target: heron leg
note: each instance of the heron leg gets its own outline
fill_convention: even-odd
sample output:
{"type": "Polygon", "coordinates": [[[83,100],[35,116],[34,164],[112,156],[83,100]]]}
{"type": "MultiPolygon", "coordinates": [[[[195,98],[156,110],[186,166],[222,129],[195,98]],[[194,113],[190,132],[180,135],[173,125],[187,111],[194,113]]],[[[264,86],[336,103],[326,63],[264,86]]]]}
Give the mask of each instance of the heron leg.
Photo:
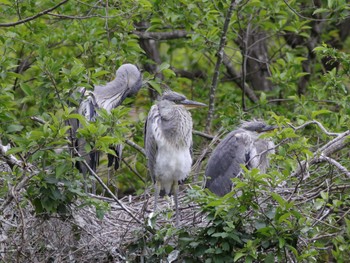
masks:
{"type": "Polygon", "coordinates": [[[172,190],[174,197],[175,204],[176,218],[176,227],[180,226],[179,225],[179,214],[178,201],[178,197],[179,187],[178,182],[176,179],[174,183],[173,182],[172,190]]]}
{"type": "Polygon", "coordinates": [[[83,172],[83,180],[85,193],[88,193],[88,182],[87,184],[88,177],[86,173],[87,172],[83,172]]]}
{"type": "Polygon", "coordinates": [[[158,199],[160,192],[160,183],[161,182],[157,181],[155,183],[155,189],[154,204],[154,212],[156,212],[157,208],[158,199]]]}

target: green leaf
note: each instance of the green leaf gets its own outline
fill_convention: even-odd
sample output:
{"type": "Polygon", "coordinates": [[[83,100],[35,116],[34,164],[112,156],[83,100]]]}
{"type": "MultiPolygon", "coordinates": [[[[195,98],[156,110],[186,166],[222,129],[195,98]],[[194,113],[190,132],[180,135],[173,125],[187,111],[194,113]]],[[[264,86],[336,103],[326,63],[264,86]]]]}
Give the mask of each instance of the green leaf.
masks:
{"type": "Polygon", "coordinates": [[[101,70],[101,71],[96,72],[92,74],[92,77],[95,78],[105,75],[110,73],[110,72],[105,70],[101,70]]]}
{"type": "Polygon", "coordinates": [[[229,236],[229,234],[225,232],[220,232],[222,233],[216,233],[212,234],[212,237],[218,237],[225,238],[229,236]]]}
{"type": "Polygon", "coordinates": [[[279,239],[278,237],[279,243],[279,248],[283,248],[284,247],[286,242],[285,239],[280,237],[279,239]]]}
{"type": "Polygon", "coordinates": [[[274,263],[275,262],[275,258],[273,253],[271,251],[266,257],[264,261],[264,263],[274,263]]]}
{"type": "Polygon", "coordinates": [[[286,202],[279,194],[275,193],[271,193],[272,197],[279,203],[279,205],[284,207],[286,202]]]}
{"type": "Polygon", "coordinates": [[[169,69],[165,69],[161,72],[163,73],[165,77],[172,77],[176,76],[176,74],[173,70],[169,69]]]}
{"type": "Polygon", "coordinates": [[[160,86],[158,82],[151,80],[150,79],[148,83],[153,87],[151,88],[153,88],[159,93],[157,94],[162,94],[162,91],[160,86]]]}
{"type": "Polygon", "coordinates": [[[315,117],[321,114],[329,114],[334,112],[324,109],[320,109],[322,110],[312,111],[312,119],[313,119],[317,118],[315,117]]]}
{"type": "Polygon", "coordinates": [[[313,13],[313,15],[320,13],[330,12],[329,11],[329,9],[323,8],[320,8],[316,9],[313,13]]]}
{"type": "Polygon", "coordinates": [[[67,120],[68,119],[77,119],[81,122],[83,126],[87,125],[87,121],[85,117],[79,114],[70,114],[64,118],[67,120]]]}
{"type": "Polygon", "coordinates": [[[30,86],[30,85],[23,83],[24,84],[20,85],[20,87],[24,93],[28,96],[33,96],[33,92],[30,86]]]}
{"type": "Polygon", "coordinates": [[[7,155],[14,154],[21,152],[25,151],[24,150],[24,148],[20,147],[14,147],[8,150],[7,151],[6,153],[7,155]]]}
{"type": "Polygon", "coordinates": [[[163,62],[159,67],[158,69],[160,73],[161,72],[166,69],[169,69],[170,66],[169,63],[165,62],[163,62]]]}
{"type": "Polygon", "coordinates": [[[234,262],[238,261],[238,260],[246,255],[245,253],[239,252],[237,253],[236,253],[233,260],[234,262]]]}
{"type": "Polygon", "coordinates": [[[24,127],[24,126],[17,124],[10,124],[12,125],[8,125],[6,130],[7,130],[8,133],[11,133],[21,131],[24,127]]]}

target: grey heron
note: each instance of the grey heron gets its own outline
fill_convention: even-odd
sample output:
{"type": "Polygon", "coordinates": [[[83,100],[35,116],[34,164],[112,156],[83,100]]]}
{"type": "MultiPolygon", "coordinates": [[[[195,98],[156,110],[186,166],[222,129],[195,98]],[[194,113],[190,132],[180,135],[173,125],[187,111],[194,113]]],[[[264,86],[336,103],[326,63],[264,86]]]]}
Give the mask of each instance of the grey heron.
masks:
{"type": "Polygon", "coordinates": [[[174,194],[176,216],[176,225],[179,226],[178,197],[178,185],[179,181],[183,181],[189,174],[191,169],[192,161],[191,153],[192,149],[192,118],[188,109],[206,106],[205,104],[187,99],[184,95],[171,91],[165,91],[162,96],[159,102],[152,106],[148,115],[145,125],[145,132],[144,141],[148,167],[151,177],[155,187],[154,210],[157,211],[157,205],[158,197],[160,193],[169,195],[174,194]]]}
{"type": "MultiPolygon", "coordinates": [[[[84,116],[89,121],[94,121],[97,115],[97,109],[103,108],[108,112],[122,104],[126,97],[130,97],[136,94],[142,86],[142,75],[139,69],[134,64],[123,64],[117,69],[115,79],[103,86],[95,86],[93,91],[89,92],[84,88],[80,90],[81,97],[84,97],[78,109],[78,113],[84,116]]],[[[84,146],[86,142],[83,138],[76,140],[76,146],[80,154],[84,156],[86,161],[93,170],[96,171],[99,160],[99,154],[96,150],[89,153],[85,153],[84,146]]],[[[108,153],[108,170],[112,167],[114,162],[114,167],[116,170],[119,166],[121,155],[122,145],[117,145],[112,147],[111,148],[116,152],[116,157],[108,153]]],[[[85,178],[88,171],[86,167],[80,163],[78,163],[78,169],[82,172],[85,178]]],[[[76,130],[81,124],[77,123],[73,129],[76,130]]],[[[94,193],[94,184],[92,190],[94,193]]]]}
{"type": "Polygon", "coordinates": [[[222,196],[230,192],[232,187],[232,183],[231,179],[239,176],[242,171],[241,164],[245,165],[248,169],[259,168],[262,173],[265,173],[269,165],[268,154],[270,153],[274,153],[274,144],[271,140],[260,138],[260,134],[264,132],[270,131],[277,128],[274,126],[268,126],[265,122],[258,120],[252,120],[254,121],[243,122],[239,128],[229,133],[217,146],[210,157],[206,168],[205,175],[207,179],[206,184],[206,188],[208,188],[214,193],[219,196],[222,196]]]}

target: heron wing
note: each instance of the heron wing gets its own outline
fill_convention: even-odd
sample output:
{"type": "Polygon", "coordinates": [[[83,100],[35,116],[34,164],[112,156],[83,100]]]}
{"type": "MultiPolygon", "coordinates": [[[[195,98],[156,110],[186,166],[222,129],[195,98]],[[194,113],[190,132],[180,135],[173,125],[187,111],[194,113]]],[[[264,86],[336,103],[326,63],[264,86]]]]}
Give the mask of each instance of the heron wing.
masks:
{"type": "Polygon", "coordinates": [[[155,166],[158,149],[157,144],[155,138],[155,132],[154,128],[159,120],[160,117],[157,105],[153,105],[148,115],[144,128],[144,143],[147,160],[149,172],[154,183],[155,181],[155,166]]]}
{"type": "Polygon", "coordinates": [[[122,104],[126,97],[129,97],[136,94],[142,86],[142,76],[141,72],[137,68],[137,67],[131,64],[124,64],[118,69],[117,74],[115,79],[104,86],[95,86],[94,91],[98,104],[104,108],[110,110],[117,107],[122,104]]]}
{"type": "MultiPolygon", "coordinates": [[[[78,113],[85,117],[87,121],[95,121],[96,116],[97,104],[96,104],[94,96],[90,93],[81,103],[78,109],[78,113]]],[[[95,171],[96,171],[98,163],[99,163],[99,156],[97,151],[93,151],[89,153],[86,152],[85,149],[86,140],[83,138],[76,139],[76,144],[75,146],[81,156],[83,156],[90,167],[95,171]]],[[[80,163],[77,165],[79,170],[84,174],[88,172],[86,167],[80,163]]],[[[80,122],[78,121],[73,129],[75,129],[74,134],[78,128],[82,126],[80,122]]]]}
{"type": "Polygon", "coordinates": [[[247,148],[249,144],[249,138],[245,133],[240,130],[236,130],[228,134],[218,145],[215,149],[210,158],[208,162],[205,174],[207,178],[206,187],[216,194],[222,196],[226,194],[231,191],[232,185],[231,178],[237,177],[240,173],[242,169],[240,165],[246,163],[247,155],[247,148]]]}

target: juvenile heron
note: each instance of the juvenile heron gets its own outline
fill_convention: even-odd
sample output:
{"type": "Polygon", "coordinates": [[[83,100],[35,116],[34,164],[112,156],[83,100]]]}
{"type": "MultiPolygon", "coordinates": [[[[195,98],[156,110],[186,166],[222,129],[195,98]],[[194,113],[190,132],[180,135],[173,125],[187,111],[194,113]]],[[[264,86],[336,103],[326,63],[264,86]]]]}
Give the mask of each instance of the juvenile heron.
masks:
{"type": "Polygon", "coordinates": [[[239,128],[229,133],[217,146],[209,159],[205,173],[207,180],[205,186],[218,196],[222,196],[230,192],[232,188],[232,183],[231,178],[239,176],[242,171],[241,164],[245,165],[248,169],[259,168],[262,173],[265,173],[269,165],[268,154],[270,153],[274,153],[274,144],[271,140],[259,138],[260,134],[264,132],[270,131],[276,128],[275,126],[270,126],[262,121],[254,120],[247,122],[243,122],[239,128]]]}
{"type": "MultiPolygon", "coordinates": [[[[89,121],[94,121],[97,114],[96,110],[102,108],[108,111],[108,112],[122,104],[126,97],[134,96],[138,92],[142,85],[142,74],[136,66],[132,64],[124,64],[117,69],[115,79],[103,86],[95,86],[94,91],[90,92],[86,91],[85,88],[80,90],[80,94],[84,98],[80,104],[78,111],[78,113],[84,116],[89,121]]],[[[76,141],[77,148],[80,154],[84,156],[90,167],[91,167],[95,172],[99,161],[99,153],[95,151],[89,153],[85,153],[84,146],[86,142],[83,138],[76,141]]],[[[111,147],[116,153],[116,156],[108,154],[108,169],[114,165],[115,170],[119,167],[122,149],[122,144],[111,147]]],[[[87,168],[79,162],[78,167],[85,177],[87,173],[87,168]]],[[[74,132],[80,125],[79,123],[73,126],[74,132]]],[[[96,189],[92,189],[94,193],[96,189]]]]}
{"type": "Polygon", "coordinates": [[[186,99],[185,95],[170,91],[166,91],[163,95],[158,103],[152,106],[145,124],[145,134],[144,141],[149,171],[155,186],[155,191],[154,212],[157,208],[158,195],[161,193],[169,195],[173,194],[175,199],[176,219],[176,225],[179,226],[178,197],[178,182],[184,180],[190,173],[192,162],[191,152],[192,144],[192,119],[188,109],[206,106],[205,104],[186,99]]]}

